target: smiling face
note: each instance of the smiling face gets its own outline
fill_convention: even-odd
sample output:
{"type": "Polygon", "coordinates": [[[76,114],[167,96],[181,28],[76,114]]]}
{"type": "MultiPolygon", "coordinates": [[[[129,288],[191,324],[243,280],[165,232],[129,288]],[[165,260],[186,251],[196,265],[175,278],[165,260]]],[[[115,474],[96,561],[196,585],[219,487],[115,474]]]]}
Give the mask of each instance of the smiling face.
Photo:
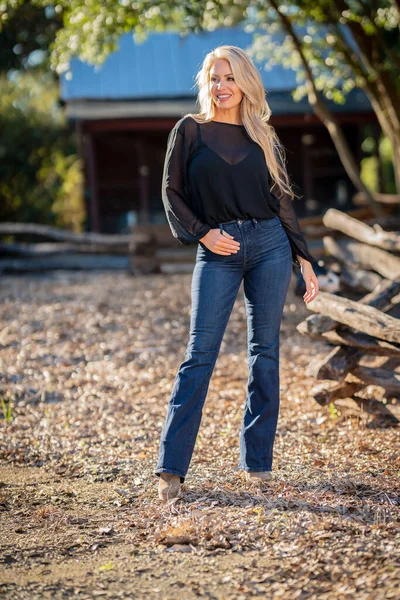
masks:
{"type": "Polygon", "coordinates": [[[215,104],[217,114],[221,108],[221,110],[230,109],[234,112],[238,111],[243,94],[235,81],[231,69],[230,63],[225,59],[218,59],[211,68],[210,73],[210,93],[215,104]]]}

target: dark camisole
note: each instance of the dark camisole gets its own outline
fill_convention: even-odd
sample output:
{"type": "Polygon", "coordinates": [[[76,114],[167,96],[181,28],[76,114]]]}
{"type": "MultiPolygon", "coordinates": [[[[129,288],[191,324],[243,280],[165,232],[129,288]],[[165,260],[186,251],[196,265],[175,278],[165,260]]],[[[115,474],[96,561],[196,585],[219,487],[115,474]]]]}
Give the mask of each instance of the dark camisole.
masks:
{"type": "Polygon", "coordinates": [[[285,195],[279,199],[270,190],[270,177],[262,148],[249,137],[244,126],[214,121],[199,124],[189,115],[179,120],[169,134],[165,159],[162,184],[162,198],[168,222],[173,235],[182,244],[188,245],[197,242],[212,228],[218,227],[220,223],[238,218],[246,219],[251,218],[268,219],[278,215],[287,234],[291,246],[293,264],[298,265],[297,254],[312,262],[316,259],[308,251],[307,244],[301,231],[291,198],[285,195]]]}

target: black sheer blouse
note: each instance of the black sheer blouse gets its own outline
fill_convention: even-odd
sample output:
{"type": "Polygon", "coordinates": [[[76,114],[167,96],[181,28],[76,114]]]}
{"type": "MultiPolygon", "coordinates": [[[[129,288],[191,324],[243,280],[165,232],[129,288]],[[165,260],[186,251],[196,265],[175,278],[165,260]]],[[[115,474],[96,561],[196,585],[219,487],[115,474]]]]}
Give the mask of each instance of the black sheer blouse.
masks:
{"type": "Polygon", "coordinates": [[[169,134],[165,159],[162,184],[162,198],[168,222],[173,235],[182,244],[187,245],[197,242],[212,228],[218,227],[219,223],[239,218],[271,218],[278,215],[287,234],[292,250],[292,263],[298,266],[297,254],[311,262],[315,260],[308,250],[307,244],[302,234],[292,201],[289,196],[278,199],[270,190],[270,177],[262,148],[249,137],[244,126],[214,121],[199,124],[189,115],[179,120],[169,134]]]}

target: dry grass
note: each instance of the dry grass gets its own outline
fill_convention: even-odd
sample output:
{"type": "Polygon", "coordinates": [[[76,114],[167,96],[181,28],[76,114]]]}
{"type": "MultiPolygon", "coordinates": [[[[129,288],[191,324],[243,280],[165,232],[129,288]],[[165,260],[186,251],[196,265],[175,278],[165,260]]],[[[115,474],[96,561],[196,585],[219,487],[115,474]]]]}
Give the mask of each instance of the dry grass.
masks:
{"type": "Polygon", "coordinates": [[[78,597],[175,598],[178,593],[186,599],[205,597],[238,600],[255,596],[275,598],[374,600],[399,597],[399,430],[373,420],[342,419],[337,413],[322,409],[307,396],[315,382],[303,374],[310,359],[326,348],[299,336],[294,327],[308,311],[290,290],[282,324],[281,345],[281,412],[275,450],[274,481],[263,487],[247,482],[237,467],[239,457],[238,438],[247,381],[246,321],[242,290],[234,307],[211,383],[193,459],[183,490],[183,499],[165,506],[157,498],[157,479],[153,473],[168,398],[187,338],[190,313],[190,275],[131,278],[120,274],[76,274],[3,279],[0,311],[1,393],[12,401],[12,419],[0,421],[0,563],[2,588],[7,598],[78,597]]]}

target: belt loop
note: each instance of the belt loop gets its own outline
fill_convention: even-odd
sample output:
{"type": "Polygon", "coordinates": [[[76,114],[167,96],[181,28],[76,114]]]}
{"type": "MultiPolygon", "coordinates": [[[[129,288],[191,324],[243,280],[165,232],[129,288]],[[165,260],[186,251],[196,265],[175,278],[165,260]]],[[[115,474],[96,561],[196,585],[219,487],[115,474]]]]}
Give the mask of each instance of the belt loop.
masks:
{"type": "Polygon", "coordinates": [[[256,218],[252,218],[252,220],[254,227],[256,227],[258,222],[256,218]]]}
{"type": "Polygon", "coordinates": [[[219,227],[221,235],[222,235],[224,230],[223,231],[223,227],[222,224],[219,224],[219,227]]]}

